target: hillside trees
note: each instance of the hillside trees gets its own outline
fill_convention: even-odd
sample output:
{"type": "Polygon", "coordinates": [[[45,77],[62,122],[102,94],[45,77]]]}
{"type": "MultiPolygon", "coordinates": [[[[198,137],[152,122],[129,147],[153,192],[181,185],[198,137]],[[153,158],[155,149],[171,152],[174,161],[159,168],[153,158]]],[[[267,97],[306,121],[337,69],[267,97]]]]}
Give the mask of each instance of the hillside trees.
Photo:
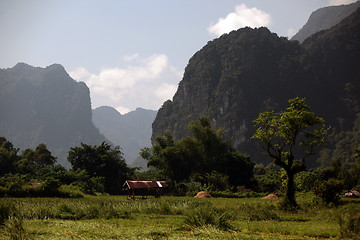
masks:
{"type": "Polygon", "coordinates": [[[152,166],[159,169],[172,180],[179,183],[180,182],[188,180],[191,176],[205,174],[209,174],[214,171],[228,175],[230,184],[234,186],[243,185],[249,186],[253,176],[253,165],[250,161],[249,156],[235,151],[229,142],[223,140],[221,136],[221,131],[213,129],[208,118],[204,117],[200,117],[197,121],[192,121],[189,125],[189,129],[192,135],[183,138],[176,142],[170,132],[165,131],[163,136],[156,137],[155,142],[151,148],[145,148],[141,150],[141,156],[148,161],[148,166],[152,166]]]}
{"type": "Polygon", "coordinates": [[[29,149],[24,150],[21,155],[19,160],[16,164],[17,169],[19,172],[26,173],[32,173],[34,174],[41,169],[53,167],[56,163],[56,157],[54,157],[45,144],[39,144],[36,148],[35,150],[29,149]]]}
{"type": "Polygon", "coordinates": [[[69,197],[80,196],[84,193],[90,194],[107,192],[108,193],[120,193],[122,184],[125,180],[133,177],[134,169],[129,168],[126,164],[119,147],[113,147],[104,142],[98,146],[94,146],[83,144],[81,146],[72,148],[69,153],[69,159],[74,168],[68,170],[57,163],[56,159],[48,149],[45,144],[40,144],[34,149],[25,149],[19,155],[19,149],[15,148],[6,138],[0,136],[0,196],[16,196],[20,197],[39,196],[56,196],[69,197]]]}
{"type": "Polygon", "coordinates": [[[282,112],[275,112],[273,111],[260,113],[254,122],[257,128],[253,136],[253,138],[258,140],[265,151],[265,154],[273,159],[275,164],[279,166],[285,170],[287,177],[286,195],[284,201],[285,206],[290,208],[297,207],[295,196],[294,178],[296,173],[306,170],[305,160],[313,154],[316,147],[323,143],[327,130],[324,123],[324,119],[315,115],[314,113],[309,111],[309,106],[307,106],[304,99],[298,97],[289,100],[290,106],[282,112]]]}
{"type": "Polygon", "coordinates": [[[68,159],[72,166],[72,170],[85,170],[91,178],[104,178],[104,184],[105,192],[112,194],[120,193],[121,187],[124,181],[131,178],[134,172],[134,170],[128,167],[123,156],[119,146],[113,148],[112,146],[105,142],[102,142],[102,144],[98,146],[93,146],[82,143],[80,147],[75,147],[70,149],[68,159]]]}
{"type": "Polygon", "coordinates": [[[15,167],[15,163],[18,159],[18,155],[17,154],[19,150],[14,147],[13,144],[3,137],[0,137],[0,176],[5,175],[3,174],[9,173],[13,171],[15,167]]]}
{"type": "Polygon", "coordinates": [[[352,130],[341,131],[337,132],[335,131],[327,137],[326,146],[320,151],[320,155],[318,159],[319,163],[324,167],[329,166],[332,162],[336,161],[340,161],[344,165],[348,167],[353,161],[353,155],[356,151],[356,149],[360,144],[360,114],[357,114],[357,117],[354,122],[352,130]]]}

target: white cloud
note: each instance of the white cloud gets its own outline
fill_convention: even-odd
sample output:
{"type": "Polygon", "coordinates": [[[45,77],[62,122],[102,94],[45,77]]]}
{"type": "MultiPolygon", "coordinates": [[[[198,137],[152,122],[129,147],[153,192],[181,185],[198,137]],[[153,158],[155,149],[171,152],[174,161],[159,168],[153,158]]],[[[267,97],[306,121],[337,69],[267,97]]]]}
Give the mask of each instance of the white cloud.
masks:
{"type": "Polygon", "coordinates": [[[288,29],[287,33],[287,37],[290,39],[292,37],[296,34],[296,30],[293,29],[293,28],[289,28],[291,29],[288,29]]]}
{"type": "Polygon", "coordinates": [[[139,58],[140,57],[138,53],[133,53],[135,54],[124,56],[123,58],[125,61],[130,62],[139,58]]]}
{"type": "Polygon", "coordinates": [[[116,110],[122,114],[125,114],[131,111],[132,110],[123,106],[118,106],[114,108],[116,109],[116,110]]]}
{"type": "Polygon", "coordinates": [[[344,5],[356,2],[358,0],[329,0],[329,4],[328,4],[329,6],[336,5],[344,5]]]}
{"type": "Polygon", "coordinates": [[[249,8],[244,4],[235,6],[235,12],[231,12],[224,18],[219,18],[217,23],[212,25],[207,29],[209,33],[214,35],[219,36],[225,33],[228,33],[233,30],[236,30],[243,27],[255,27],[268,26],[271,21],[271,16],[267,13],[259,9],[255,8],[249,8]]]}
{"type": "Polygon", "coordinates": [[[177,89],[177,85],[175,84],[164,83],[162,84],[156,88],[155,93],[156,96],[163,99],[168,99],[172,98],[177,89]]]}
{"type": "Polygon", "coordinates": [[[82,67],[74,70],[69,73],[75,80],[82,81],[86,83],[90,90],[92,103],[92,107],[95,108],[99,106],[106,105],[114,107],[123,114],[139,107],[157,110],[167,99],[171,99],[176,91],[178,82],[181,81],[182,73],[174,67],[170,65],[167,56],[163,54],[156,54],[147,58],[143,58],[137,54],[123,57],[125,63],[125,67],[118,67],[104,68],[98,73],[90,73],[87,69],[82,67]]]}
{"type": "Polygon", "coordinates": [[[91,73],[86,69],[82,67],[79,68],[75,70],[77,71],[70,72],[71,77],[75,79],[85,79],[90,77],[91,75],[91,73]]]}

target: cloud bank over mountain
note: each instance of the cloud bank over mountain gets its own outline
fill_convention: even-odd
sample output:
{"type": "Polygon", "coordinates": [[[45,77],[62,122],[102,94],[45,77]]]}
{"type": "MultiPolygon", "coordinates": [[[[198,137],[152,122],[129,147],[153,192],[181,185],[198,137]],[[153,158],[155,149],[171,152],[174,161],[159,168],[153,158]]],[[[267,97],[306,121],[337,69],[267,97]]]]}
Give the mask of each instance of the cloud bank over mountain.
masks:
{"type": "Polygon", "coordinates": [[[224,18],[219,18],[217,22],[209,27],[207,29],[210,34],[217,36],[221,36],[222,34],[231,32],[232,30],[236,30],[243,27],[254,27],[269,26],[271,22],[271,15],[257,8],[249,8],[244,4],[235,6],[235,11],[230,13],[224,18]]]}
{"type": "Polygon", "coordinates": [[[177,85],[181,78],[183,72],[170,65],[168,57],[164,54],[155,54],[145,58],[137,54],[122,57],[125,66],[105,67],[97,73],[91,72],[85,68],[81,67],[74,70],[69,73],[71,77],[79,81],[85,82],[90,89],[93,105],[93,109],[102,105],[112,105],[123,114],[135,109],[140,105],[148,109],[158,109],[164,101],[172,98],[177,88],[177,85]]]}

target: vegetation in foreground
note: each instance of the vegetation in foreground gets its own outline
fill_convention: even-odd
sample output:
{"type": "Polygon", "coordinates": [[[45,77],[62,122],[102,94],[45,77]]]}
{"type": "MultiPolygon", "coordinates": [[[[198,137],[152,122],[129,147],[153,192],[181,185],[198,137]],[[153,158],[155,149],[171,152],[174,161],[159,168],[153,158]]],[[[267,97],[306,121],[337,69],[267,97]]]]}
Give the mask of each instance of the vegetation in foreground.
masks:
{"type": "MultiPolygon", "coordinates": [[[[351,145],[351,154],[346,157],[348,161],[337,158],[326,167],[305,171],[294,171],[297,162],[292,147],[296,145],[310,147],[310,151],[305,150],[305,155],[313,153],[313,147],[323,142],[326,130],[321,125],[318,131],[313,124],[323,124],[323,120],[312,122],[308,119],[316,116],[309,112],[302,99],[293,99],[289,103],[301,103],[305,108],[290,108],[278,115],[274,113],[264,113],[275,125],[262,126],[271,131],[263,132],[261,126],[255,136],[272,149],[279,148],[277,158],[268,151],[268,155],[275,158],[274,164],[266,165],[251,163],[250,156],[236,152],[230,143],[222,139],[220,130],[213,129],[208,119],[204,117],[190,123],[189,128],[193,135],[176,141],[169,132],[157,138],[153,147],[143,149],[141,153],[152,168],[145,172],[139,172],[127,166],[119,147],[113,147],[106,143],[96,146],[83,145],[71,149],[68,158],[73,168],[68,170],[56,164],[56,160],[46,148],[46,144],[41,144],[34,150],[28,149],[19,154],[19,150],[4,138],[0,138],[0,197],[0,211],[1,239],[235,239],[273,239],[356,238],[360,232],[359,201],[343,201],[339,195],[350,188],[360,190],[360,148],[356,140],[351,145]],[[167,194],[171,195],[192,196],[199,190],[206,190],[217,198],[204,200],[182,197],[128,201],[123,197],[105,195],[120,193],[123,181],[130,178],[152,180],[166,179],[170,185],[167,194]],[[292,199],[294,208],[288,209],[278,200],[264,200],[259,197],[273,192],[278,193],[282,201],[292,199]],[[309,127],[311,132],[305,132],[300,141],[289,142],[309,127]],[[301,192],[301,196],[295,202],[295,192],[301,192]],[[285,145],[290,145],[289,150],[285,151],[285,145]],[[276,143],[270,143],[274,138],[276,143]]],[[[339,138],[347,140],[350,135],[358,136],[359,129],[355,123],[354,131],[339,138]]],[[[305,170],[304,158],[300,160],[301,170],[305,170]]],[[[321,151],[323,160],[325,155],[321,151]]],[[[257,120],[261,120],[261,114],[257,120]]]]}
{"type": "Polygon", "coordinates": [[[160,199],[151,198],[132,201],[126,200],[124,196],[107,196],[87,197],[79,199],[47,198],[6,198],[0,199],[0,232],[0,239],[346,239],[356,239],[360,232],[360,200],[347,200],[339,208],[331,208],[318,205],[310,194],[301,194],[298,198],[300,209],[296,212],[290,212],[282,211],[279,207],[279,200],[273,200],[257,198],[227,199],[223,198],[199,199],[184,197],[164,197],[160,199]]]}

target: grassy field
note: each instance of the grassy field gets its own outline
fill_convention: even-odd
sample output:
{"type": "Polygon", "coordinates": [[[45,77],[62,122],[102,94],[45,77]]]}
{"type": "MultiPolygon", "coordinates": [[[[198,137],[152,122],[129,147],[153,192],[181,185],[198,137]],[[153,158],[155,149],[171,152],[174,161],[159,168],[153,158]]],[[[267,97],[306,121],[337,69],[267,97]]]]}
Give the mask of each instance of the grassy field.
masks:
{"type": "Polygon", "coordinates": [[[321,207],[313,202],[312,196],[308,194],[297,196],[301,207],[297,212],[292,213],[281,211],[278,207],[278,200],[272,200],[257,198],[229,199],[222,198],[200,199],[185,197],[163,197],[159,199],[150,198],[134,200],[126,200],[125,196],[101,196],[78,199],[44,198],[6,198],[0,199],[0,215],[6,210],[10,210],[10,217],[0,228],[0,239],[159,239],[342,239],[347,236],[351,239],[356,239],[356,234],[344,232],[343,228],[347,224],[352,226],[347,219],[352,213],[360,211],[360,202],[355,200],[345,202],[341,207],[335,208],[321,207]],[[344,234],[341,235],[340,226],[344,234]]]}

